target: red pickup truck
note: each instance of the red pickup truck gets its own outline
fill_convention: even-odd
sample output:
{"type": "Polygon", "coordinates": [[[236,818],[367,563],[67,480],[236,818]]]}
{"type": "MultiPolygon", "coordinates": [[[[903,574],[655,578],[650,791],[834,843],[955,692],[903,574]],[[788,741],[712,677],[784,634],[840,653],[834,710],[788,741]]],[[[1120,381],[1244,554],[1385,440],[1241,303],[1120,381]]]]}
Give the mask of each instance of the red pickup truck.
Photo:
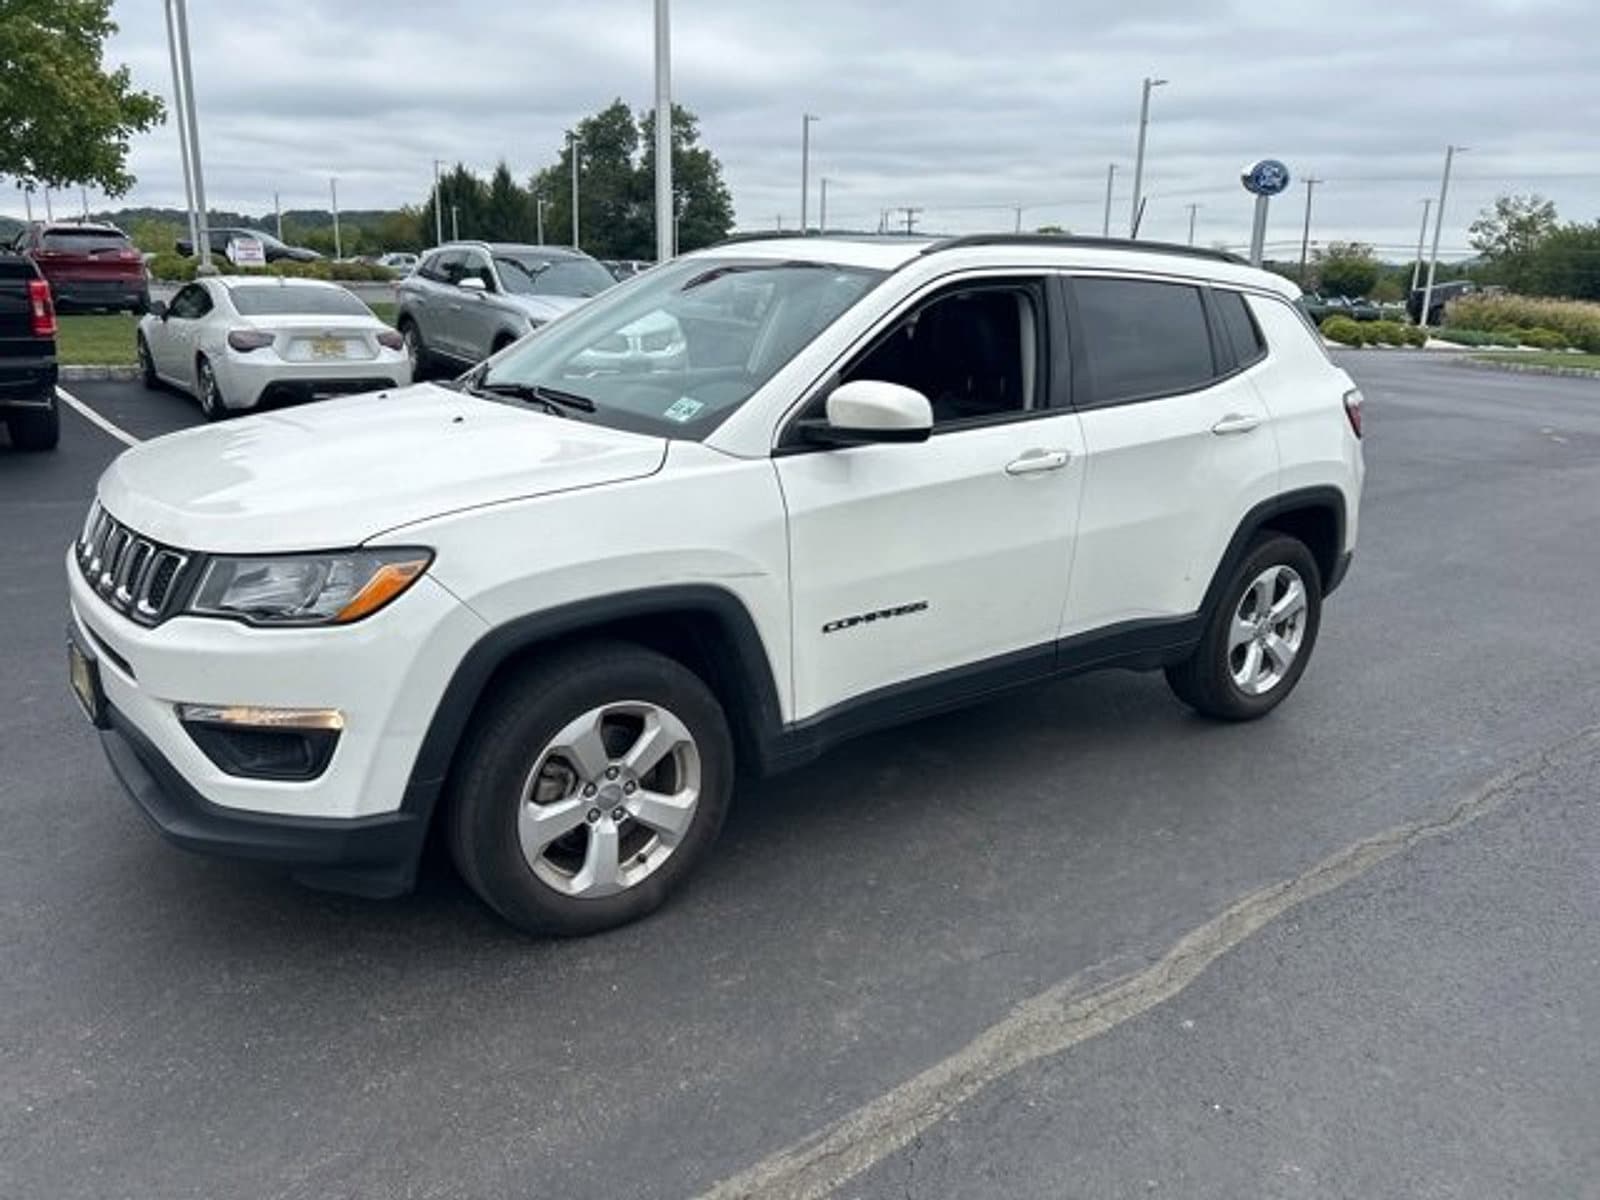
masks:
{"type": "Polygon", "coordinates": [[[20,450],[46,450],[55,448],[60,433],[56,393],[57,371],[56,343],[57,321],[50,287],[31,259],[0,251],[0,421],[6,425],[13,447],[20,450]]]}

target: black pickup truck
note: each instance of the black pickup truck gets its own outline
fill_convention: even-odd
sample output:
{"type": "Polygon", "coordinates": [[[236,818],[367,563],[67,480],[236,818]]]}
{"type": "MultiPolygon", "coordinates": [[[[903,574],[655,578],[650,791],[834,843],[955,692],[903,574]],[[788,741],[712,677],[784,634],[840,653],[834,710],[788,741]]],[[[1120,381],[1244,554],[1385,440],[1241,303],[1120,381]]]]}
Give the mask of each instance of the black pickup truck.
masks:
{"type": "Polygon", "coordinates": [[[30,259],[0,251],[0,421],[7,426],[12,446],[20,450],[47,450],[55,448],[59,435],[59,415],[57,405],[56,317],[49,286],[30,259]]]}

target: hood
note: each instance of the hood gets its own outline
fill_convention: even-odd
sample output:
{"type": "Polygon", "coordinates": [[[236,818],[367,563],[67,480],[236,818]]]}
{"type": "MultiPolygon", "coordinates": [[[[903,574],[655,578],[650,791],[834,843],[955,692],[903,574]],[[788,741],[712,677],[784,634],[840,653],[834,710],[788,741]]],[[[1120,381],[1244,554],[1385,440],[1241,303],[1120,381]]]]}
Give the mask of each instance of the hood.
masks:
{"type": "Polygon", "coordinates": [[[587,302],[587,298],[552,295],[535,295],[515,293],[506,293],[505,298],[532,318],[541,322],[546,322],[587,302]]]}
{"type": "Polygon", "coordinates": [[[598,426],[425,384],[383,393],[321,402],[180,432],[139,445],[117,458],[100,481],[100,500],[113,515],[145,536],[182,549],[242,553],[327,549],[353,546],[389,529],[458,510],[646,476],[661,468],[667,440],[598,426]]]}

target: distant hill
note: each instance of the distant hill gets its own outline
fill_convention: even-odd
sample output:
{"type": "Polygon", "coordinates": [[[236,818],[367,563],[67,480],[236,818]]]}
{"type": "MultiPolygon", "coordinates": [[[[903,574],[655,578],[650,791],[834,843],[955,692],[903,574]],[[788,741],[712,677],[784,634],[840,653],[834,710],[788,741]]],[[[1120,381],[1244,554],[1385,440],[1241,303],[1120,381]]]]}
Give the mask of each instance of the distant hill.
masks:
{"type": "MultiPolygon", "coordinates": [[[[186,224],[188,219],[187,211],[171,208],[133,207],[91,214],[91,220],[107,222],[121,226],[138,221],[151,221],[186,224]]],[[[275,227],[275,216],[271,211],[259,216],[230,211],[212,209],[209,213],[209,223],[214,226],[239,226],[272,231],[275,227]]],[[[282,212],[284,222],[301,229],[332,228],[332,210],[312,209],[295,209],[282,212]]],[[[340,222],[355,225],[374,224],[394,210],[340,210],[340,222]]]]}

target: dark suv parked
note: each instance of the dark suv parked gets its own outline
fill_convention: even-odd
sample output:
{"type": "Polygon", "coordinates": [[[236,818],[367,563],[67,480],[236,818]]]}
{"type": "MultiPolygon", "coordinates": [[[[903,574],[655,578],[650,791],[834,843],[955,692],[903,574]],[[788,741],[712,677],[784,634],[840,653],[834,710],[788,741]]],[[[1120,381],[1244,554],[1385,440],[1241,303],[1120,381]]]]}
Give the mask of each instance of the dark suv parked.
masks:
{"type": "MultiPolygon", "coordinates": [[[[1453,300],[1478,290],[1476,285],[1469,279],[1435,283],[1429,302],[1429,314],[1427,324],[1431,327],[1442,325],[1445,307],[1453,300]]],[[[1406,304],[1406,310],[1412,321],[1420,323],[1424,294],[1424,288],[1418,288],[1411,291],[1406,304]]]]}
{"type": "Polygon", "coordinates": [[[0,421],[7,426],[13,447],[23,450],[50,450],[58,443],[59,423],[55,392],[57,376],[56,345],[56,318],[49,285],[33,262],[22,256],[0,251],[0,421]]]}
{"type": "Polygon", "coordinates": [[[34,262],[50,285],[56,304],[62,309],[123,309],[140,314],[147,309],[149,298],[148,278],[142,256],[123,231],[111,225],[69,222],[51,223],[37,222],[27,225],[15,240],[14,249],[34,262]]]}
{"type": "MultiPolygon", "coordinates": [[[[269,263],[284,260],[300,262],[311,262],[323,257],[317,252],[308,248],[291,246],[263,230],[240,227],[214,227],[209,230],[209,241],[212,255],[229,260],[229,246],[235,239],[256,239],[262,244],[265,258],[269,263]]],[[[175,243],[177,254],[187,257],[194,253],[193,242],[188,238],[182,238],[175,243]]]]}

